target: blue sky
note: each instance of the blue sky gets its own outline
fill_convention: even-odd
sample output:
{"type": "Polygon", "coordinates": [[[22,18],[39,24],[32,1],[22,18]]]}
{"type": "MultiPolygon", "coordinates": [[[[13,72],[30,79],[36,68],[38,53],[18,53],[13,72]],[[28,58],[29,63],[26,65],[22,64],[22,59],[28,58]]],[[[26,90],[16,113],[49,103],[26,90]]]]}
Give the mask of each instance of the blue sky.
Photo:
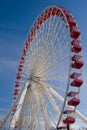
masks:
{"type": "Polygon", "coordinates": [[[69,10],[74,16],[75,17],[81,32],[82,41],[83,47],[83,59],[85,64],[83,68],[83,77],[84,83],[81,88],[81,91],[80,96],[81,102],[78,108],[83,114],[87,116],[87,91],[87,46],[87,4],[87,0],[42,0],[0,0],[0,118],[8,111],[11,105],[13,89],[15,78],[15,77],[17,70],[18,62],[23,46],[24,41],[29,30],[29,29],[31,26],[36,17],[40,14],[42,10],[48,6],[53,5],[59,5],[63,6],[69,10]]]}

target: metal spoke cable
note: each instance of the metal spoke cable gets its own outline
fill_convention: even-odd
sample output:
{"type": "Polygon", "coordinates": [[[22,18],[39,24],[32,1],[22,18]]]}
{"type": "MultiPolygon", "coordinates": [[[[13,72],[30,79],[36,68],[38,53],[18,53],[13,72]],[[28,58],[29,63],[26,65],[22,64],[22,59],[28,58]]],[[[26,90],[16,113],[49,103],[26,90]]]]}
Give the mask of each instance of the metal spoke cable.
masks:
{"type": "MultiPolygon", "coordinates": [[[[56,57],[52,63],[54,64],[55,60],[56,61],[56,57]]],[[[57,57],[57,56],[58,55],[54,56],[57,57]]],[[[49,68],[48,64],[47,65],[49,68]]],[[[56,52],[56,54],[57,54],[57,53],[56,52]]],[[[47,59],[47,61],[48,61],[48,60],[47,59]]]]}
{"type": "Polygon", "coordinates": [[[65,57],[61,60],[60,60],[59,64],[58,62],[55,64],[54,64],[47,69],[46,69],[38,74],[38,75],[42,75],[41,74],[46,72],[49,71],[57,66],[58,66],[68,58],[69,57],[65,57]]]}
{"type": "MultiPolygon", "coordinates": [[[[55,92],[54,87],[56,86],[51,85],[48,83],[44,82],[44,87],[46,84],[46,86],[49,90],[50,86],[55,92]]],[[[62,86],[57,86],[57,90],[60,91],[65,92],[67,90],[61,87],[62,86]]],[[[58,93],[58,92],[57,91],[57,93],[58,93]]]]}
{"type": "Polygon", "coordinates": [[[58,106],[53,98],[51,94],[47,88],[48,87],[42,87],[46,89],[43,91],[45,91],[47,96],[48,96],[50,102],[52,103],[53,107],[57,113],[59,117],[60,115],[60,108],[59,110],[58,106]]]}
{"type": "MultiPolygon", "coordinates": [[[[48,43],[45,42],[47,40],[44,40],[44,44],[46,43],[45,53],[47,50],[48,52],[48,47],[47,49],[48,43]]],[[[45,57],[47,57],[46,54],[45,57]]],[[[41,62],[40,61],[40,63],[41,63],[41,62]]]]}
{"type": "Polygon", "coordinates": [[[43,75],[43,79],[44,81],[49,80],[60,80],[58,79],[62,80],[66,78],[67,78],[67,76],[63,74],[64,75],[57,75],[57,72],[52,72],[54,73],[50,74],[43,75]],[[55,76],[55,77],[54,78],[54,76],[55,76]]]}
{"type": "MultiPolygon", "coordinates": [[[[46,51],[48,51],[49,50],[51,53],[53,52],[51,51],[52,49],[50,50],[50,48],[49,49],[47,47],[48,44],[52,44],[49,42],[46,43],[45,39],[44,39],[44,43],[46,43],[46,51]]],[[[47,56],[45,55],[46,59],[43,60],[43,62],[42,62],[44,64],[45,61],[46,61],[47,58],[49,55],[48,55],[47,56]]],[[[49,47],[49,46],[48,46],[49,47]]],[[[40,63],[41,63],[41,62],[40,63]]],[[[48,62],[49,63],[49,62],[48,62]]]]}
{"type": "Polygon", "coordinates": [[[44,118],[47,130],[49,127],[50,129],[51,123],[49,121],[48,116],[46,110],[45,101],[44,100],[44,96],[42,95],[40,95],[40,100],[41,98],[40,102],[42,107],[43,112],[42,110],[44,118]]]}

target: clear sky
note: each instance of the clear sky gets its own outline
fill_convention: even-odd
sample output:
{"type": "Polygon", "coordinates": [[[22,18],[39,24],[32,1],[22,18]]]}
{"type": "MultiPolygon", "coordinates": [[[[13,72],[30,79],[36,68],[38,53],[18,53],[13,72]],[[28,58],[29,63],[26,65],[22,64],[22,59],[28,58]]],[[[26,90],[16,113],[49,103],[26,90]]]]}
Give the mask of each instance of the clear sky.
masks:
{"type": "Polygon", "coordinates": [[[8,111],[11,105],[12,99],[13,89],[15,78],[15,77],[17,70],[18,62],[23,46],[24,41],[29,30],[29,29],[31,26],[36,17],[40,14],[42,10],[48,6],[53,5],[59,5],[63,6],[69,10],[74,16],[76,19],[81,32],[83,48],[83,59],[85,64],[83,68],[83,78],[84,82],[81,88],[81,91],[80,96],[81,102],[78,108],[83,114],[87,116],[87,0],[0,0],[0,118],[8,111]]]}

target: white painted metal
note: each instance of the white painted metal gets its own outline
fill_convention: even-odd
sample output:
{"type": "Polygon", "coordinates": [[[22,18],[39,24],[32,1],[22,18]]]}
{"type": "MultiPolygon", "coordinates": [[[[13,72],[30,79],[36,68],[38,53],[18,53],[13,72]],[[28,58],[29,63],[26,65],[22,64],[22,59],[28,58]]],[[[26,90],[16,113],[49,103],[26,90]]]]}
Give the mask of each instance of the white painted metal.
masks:
{"type": "Polygon", "coordinates": [[[17,110],[14,115],[12,119],[11,124],[10,123],[11,128],[15,128],[16,121],[17,123],[19,120],[19,115],[23,104],[24,100],[27,90],[27,88],[29,84],[29,82],[26,82],[25,85],[24,89],[22,93],[18,102],[17,109],[17,110]]]}

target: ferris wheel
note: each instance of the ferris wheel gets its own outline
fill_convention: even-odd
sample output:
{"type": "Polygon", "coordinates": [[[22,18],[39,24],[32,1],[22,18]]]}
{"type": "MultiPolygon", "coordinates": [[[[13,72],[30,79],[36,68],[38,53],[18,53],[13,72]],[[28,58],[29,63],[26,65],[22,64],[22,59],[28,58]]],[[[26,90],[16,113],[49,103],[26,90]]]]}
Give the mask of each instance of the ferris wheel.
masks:
{"type": "Polygon", "coordinates": [[[80,32],[77,24],[75,19],[69,11],[63,7],[57,6],[52,6],[45,9],[37,18],[34,22],[27,36],[21,56],[19,62],[18,70],[15,83],[13,95],[13,102],[12,106],[10,110],[6,116],[2,124],[1,128],[7,127],[11,130],[53,130],[66,129],[70,127],[76,120],[74,114],[76,114],[85,122],[87,122],[87,119],[78,111],[76,109],[80,102],[80,98],[79,95],[81,86],[83,82],[82,77],[82,68],[83,64],[82,57],[82,47],[81,43],[80,32]]]}

